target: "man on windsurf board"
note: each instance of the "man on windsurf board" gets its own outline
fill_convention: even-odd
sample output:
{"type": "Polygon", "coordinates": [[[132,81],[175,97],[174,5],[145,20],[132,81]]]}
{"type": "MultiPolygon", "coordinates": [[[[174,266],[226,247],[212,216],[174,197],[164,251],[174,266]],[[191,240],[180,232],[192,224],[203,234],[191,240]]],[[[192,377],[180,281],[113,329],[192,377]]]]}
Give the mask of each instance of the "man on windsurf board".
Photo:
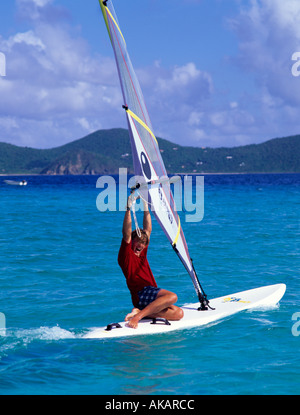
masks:
{"type": "Polygon", "coordinates": [[[140,229],[140,237],[136,231],[132,231],[132,223],[131,212],[132,198],[129,196],[122,229],[123,236],[118,258],[118,262],[126,279],[126,282],[131,294],[132,302],[134,307],[125,319],[130,327],[137,328],[140,320],[145,317],[155,318],[159,317],[169,320],[180,320],[183,316],[183,310],[173,304],[177,302],[177,295],[173,292],[158,288],[149,264],[147,258],[147,253],[152,227],[151,215],[148,208],[148,204],[144,202],[144,208],[143,229],[140,229]]]}

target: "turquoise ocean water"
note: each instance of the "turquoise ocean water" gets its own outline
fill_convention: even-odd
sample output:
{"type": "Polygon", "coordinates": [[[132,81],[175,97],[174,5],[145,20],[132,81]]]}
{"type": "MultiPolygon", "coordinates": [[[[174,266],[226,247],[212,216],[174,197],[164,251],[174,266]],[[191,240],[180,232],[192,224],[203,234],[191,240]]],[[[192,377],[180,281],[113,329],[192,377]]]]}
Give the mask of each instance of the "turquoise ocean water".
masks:
{"type": "MultiPolygon", "coordinates": [[[[0,394],[131,394],[170,395],[195,394],[299,394],[300,390],[300,330],[295,319],[300,319],[299,281],[299,231],[300,175],[207,175],[205,179],[205,205],[203,221],[196,223],[185,223],[182,211],[182,223],[191,254],[200,279],[209,298],[215,297],[265,285],[284,282],[287,286],[287,292],[278,307],[241,313],[209,327],[192,329],[161,335],[112,340],[87,340],[80,338],[91,328],[122,320],[131,307],[130,297],[122,274],[117,264],[117,255],[121,239],[123,212],[100,213],[96,207],[96,199],[99,193],[94,176],[27,177],[28,183],[26,187],[9,186],[3,183],[4,177],[0,177],[0,311],[6,317],[6,333],[0,334],[0,394]]],[[[197,301],[192,283],[155,221],[148,257],[159,286],[175,291],[178,295],[180,304],[197,301]]]]}

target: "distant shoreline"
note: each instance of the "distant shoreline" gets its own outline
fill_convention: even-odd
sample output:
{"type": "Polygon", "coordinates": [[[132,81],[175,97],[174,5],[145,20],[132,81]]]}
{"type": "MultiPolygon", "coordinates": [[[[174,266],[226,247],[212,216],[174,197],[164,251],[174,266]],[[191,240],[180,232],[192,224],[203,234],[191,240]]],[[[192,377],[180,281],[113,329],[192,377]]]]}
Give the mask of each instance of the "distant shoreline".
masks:
{"type": "MultiPolygon", "coordinates": [[[[215,173],[211,172],[200,173],[191,172],[193,173],[181,173],[177,172],[168,174],[168,176],[174,176],[178,175],[185,176],[191,176],[220,175],[266,175],[275,174],[273,175],[280,174],[284,175],[295,174],[300,174],[299,172],[226,172],[222,173],[222,172],[215,173]]],[[[43,176],[47,177],[58,176],[62,177],[65,176],[96,176],[94,177],[101,176],[117,175],[117,173],[89,174],[46,174],[26,173],[22,174],[20,173],[12,174],[14,173],[2,174],[1,172],[0,177],[11,177],[34,176],[43,176]]],[[[132,174],[127,174],[130,175],[132,174]]]]}
{"type": "MultiPolygon", "coordinates": [[[[122,129],[112,129],[110,130],[99,130],[84,137],[61,146],[50,149],[35,149],[5,144],[0,142],[0,151],[5,157],[0,158],[0,169],[1,175],[56,175],[93,175],[118,174],[120,166],[128,169],[128,174],[134,172],[134,165],[128,130],[122,129]],[[15,169],[17,173],[11,172],[11,169],[15,169]]],[[[275,174],[300,172],[299,158],[300,154],[300,134],[295,136],[275,138],[259,144],[246,145],[232,148],[225,148],[193,147],[176,145],[168,140],[157,138],[165,167],[168,172],[176,172],[183,175],[244,174],[275,174]]]]}

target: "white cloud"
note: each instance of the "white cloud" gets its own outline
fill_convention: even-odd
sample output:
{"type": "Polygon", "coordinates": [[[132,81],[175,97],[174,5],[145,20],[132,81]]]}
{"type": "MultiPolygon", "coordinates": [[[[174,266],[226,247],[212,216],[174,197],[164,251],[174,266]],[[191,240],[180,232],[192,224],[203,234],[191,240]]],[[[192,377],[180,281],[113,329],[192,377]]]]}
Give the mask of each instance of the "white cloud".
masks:
{"type": "Polygon", "coordinates": [[[191,144],[194,140],[193,136],[196,136],[198,144],[199,133],[196,132],[195,127],[200,123],[201,111],[204,111],[207,101],[211,98],[214,89],[212,79],[209,73],[200,70],[195,63],[191,62],[181,66],[177,66],[169,68],[162,67],[159,62],[154,62],[153,66],[136,71],[139,78],[156,135],[182,144],[186,143],[191,144]]]}
{"type": "Polygon", "coordinates": [[[168,78],[159,78],[156,82],[156,87],[160,93],[172,94],[176,91],[179,91],[181,95],[185,95],[187,93],[191,93],[191,85],[195,85],[200,82],[203,84],[205,83],[205,95],[211,92],[212,88],[212,81],[208,73],[202,72],[198,69],[194,63],[189,63],[183,66],[173,68],[172,72],[170,73],[168,78]]]}
{"type": "MultiPolygon", "coordinates": [[[[0,141],[8,141],[15,144],[30,145],[40,147],[51,147],[61,145],[114,122],[111,108],[116,109],[116,101],[121,107],[121,93],[118,84],[116,69],[113,59],[91,55],[88,44],[66,24],[51,24],[37,18],[30,30],[14,34],[7,39],[0,38],[0,50],[4,52],[7,59],[7,76],[0,79],[0,96],[1,132],[0,141]]],[[[40,0],[19,0],[18,4],[22,7],[38,8],[39,13],[44,13],[47,7],[47,13],[56,14],[52,1],[40,0]]]]}
{"type": "Polygon", "coordinates": [[[44,21],[52,24],[56,22],[66,20],[64,19],[71,17],[67,9],[61,6],[52,4],[55,2],[52,0],[16,0],[17,6],[17,13],[19,18],[24,20],[31,21],[38,23],[44,21]]]}
{"type": "Polygon", "coordinates": [[[200,125],[203,121],[203,119],[205,115],[205,113],[203,112],[192,111],[189,116],[188,121],[188,123],[191,127],[200,125]]]}
{"type": "MultiPolygon", "coordinates": [[[[230,62],[256,81],[257,90],[232,94],[217,90],[212,74],[202,69],[194,62],[168,67],[156,60],[151,67],[136,68],[156,135],[163,137],[184,145],[217,146],[226,145],[230,146],[262,141],[272,137],[299,133],[300,78],[292,77],[292,54],[300,48],[300,5],[298,0],[249,0],[247,7],[240,8],[240,14],[230,21],[231,28],[235,31],[239,47],[237,56],[231,58],[230,62]]],[[[123,102],[113,54],[108,57],[92,54],[88,45],[77,30],[71,26],[68,11],[57,5],[51,0],[18,0],[18,16],[30,23],[30,30],[16,33],[6,39],[0,38],[0,50],[5,53],[7,60],[6,78],[0,77],[0,117],[1,132],[0,141],[8,141],[18,144],[42,147],[53,147],[78,138],[99,128],[127,127],[121,106],[123,102]]],[[[213,72],[216,77],[222,67],[213,72]]]]}
{"type": "MultiPolygon", "coordinates": [[[[278,136],[299,134],[299,122],[297,117],[300,101],[300,79],[292,76],[291,70],[293,62],[291,59],[294,52],[300,49],[300,4],[298,0],[250,0],[246,2],[240,2],[240,13],[230,21],[230,25],[237,35],[238,54],[226,60],[237,67],[249,80],[253,79],[255,87],[240,87],[240,92],[230,97],[230,92],[218,91],[214,85],[212,75],[202,70],[194,62],[167,70],[158,63],[139,77],[142,81],[142,88],[146,88],[146,99],[157,135],[170,139],[182,144],[214,146],[226,145],[231,146],[259,142],[278,136]]],[[[214,71],[214,78],[221,72],[214,71]]]]}
{"type": "Polygon", "coordinates": [[[239,49],[238,64],[246,71],[253,73],[256,80],[259,85],[267,89],[271,95],[283,99],[285,103],[300,104],[300,83],[296,81],[291,75],[292,61],[292,56],[294,52],[300,49],[300,4],[298,0],[260,0],[262,1],[252,0],[250,8],[243,9],[238,19],[232,20],[232,27],[235,29],[239,39],[239,49]]]}
{"type": "Polygon", "coordinates": [[[33,46],[40,50],[44,50],[45,46],[41,40],[41,39],[37,37],[35,33],[31,30],[28,31],[23,33],[18,33],[13,36],[11,36],[8,40],[3,42],[3,46],[4,50],[6,50],[10,51],[16,43],[17,44],[21,44],[23,43],[30,46],[33,46]]]}
{"type": "Polygon", "coordinates": [[[2,130],[10,130],[14,128],[18,128],[18,124],[14,118],[12,117],[0,117],[0,125],[2,130]]]}
{"type": "Polygon", "coordinates": [[[300,83],[298,78],[293,77],[291,71],[293,63],[292,56],[294,52],[300,50],[300,4],[298,0],[250,0],[241,4],[240,14],[229,21],[231,27],[237,35],[238,47],[238,55],[230,58],[233,64],[255,81],[256,88],[244,95],[240,95],[239,100],[235,100],[234,106],[230,105],[233,110],[239,108],[240,112],[236,110],[234,119],[230,118],[235,126],[240,129],[240,135],[235,135],[237,143],[239,136],[243,138],[248,135],[248,141],[257,142],[278,136],[299,134],[299,122],[291,114],[298,109],[300,104],[300,83]],[[247,131],[242,129],[247,125],[247,131]]]}

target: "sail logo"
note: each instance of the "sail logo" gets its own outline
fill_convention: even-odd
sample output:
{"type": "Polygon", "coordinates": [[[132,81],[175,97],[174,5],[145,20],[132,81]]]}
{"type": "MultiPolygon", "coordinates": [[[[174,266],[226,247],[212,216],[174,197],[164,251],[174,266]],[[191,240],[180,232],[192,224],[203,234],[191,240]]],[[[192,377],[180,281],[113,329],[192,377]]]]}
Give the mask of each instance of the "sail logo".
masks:
{"type": "Polygon", "coordinates": [[[0,52],[0,76],[5,77],[6,75],[6,57],[4,53],[0,52]]]}
{"type": "Polygon", "coordinates": [[[292,67],[291,71],[293,76],[296,77],[300,76],[300,52],[295,52],[292,56],[291,60],[296,61],[292,66],[292,67]]]}
{"type": "Polygon", "coordinates": [[[166,199],[163,198],[163,195],[161,187],[159,187],[158,191],[160,200],[163,206],[163,210],[167,211],[168,215],[168,218],[171,224],[173,223],[173,216],[167,204],[166,199]]]}
{"type": "Polygon", "coordinates": [[[152,176],[151,169],[148,159],[144,152],[142,152],[141,155],[141,163],[143,170],[144,173],[148,180],[150,181],[152,176]]]}
{"type": "MultiPolygon", "coordinates": [[[[100,212],[115,211],[126,211],[127,205],[128,192],[139,183],[143,183],[138,190],[140,197],[135,203],[135,211],[144,210],[144,201],[148,203],[149,207],[152,207],[153,200],[148,200],[148,189],[150,194],[153,188],[157,192],[161,211],[167,212],[168,221],[172,224],[174,220],[171,207],[175,204],[177,212],[184,212],[186,222],[200,222],[204,216],[204,177],[202,176],[175,176],[171,179],[153,180],[151,184],[145,183],[145,178],[136,176],[128,177],[128,172],[126,168],[119,168],[119,175],[105,176],[100,176],[97,181],[96,188],[101,190],[96,199],[96,207],[100,212]],[[169,186],[169,191],[165,191],[165,185],[169,186]]],[[[145,177],[151,177],[151,171],[147,171],[147,167],[145,167],[145,177]],[[147,176],[146,171],[150,175],[147,176]]],[[[147,162],[144,158],[144,165],[147,166],[147,162]]]]}
{"type": "Polygon", "coordinates": [[[227,297],[223,299],[224,304],[225,303],[230,302],[236,302],[243,303],[247,304],[252,302],[249,301],[247,301],[240,299],[242,298],[232,297],[227,297]]]}

